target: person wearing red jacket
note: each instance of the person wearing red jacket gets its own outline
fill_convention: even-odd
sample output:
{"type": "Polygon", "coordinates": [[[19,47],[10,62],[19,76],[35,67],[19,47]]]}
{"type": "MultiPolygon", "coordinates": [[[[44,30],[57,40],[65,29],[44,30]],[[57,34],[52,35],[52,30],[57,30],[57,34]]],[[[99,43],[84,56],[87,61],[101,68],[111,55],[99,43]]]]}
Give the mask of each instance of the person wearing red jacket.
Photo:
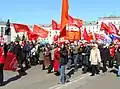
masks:
{"type": "Polygon", "coordinates": [[[4,61],[4,57],[2,56],[3,54],[3,50],[0,44],[0,86],[2,86],[3,82],[3,77],[4,79],[3,73],[4,61]]]}
{"type": "Polygon", "coordinates": [[[59,67],[60,55],[60,49],[58,45],[55,46],[54,55],[54,61],[53,66],[54,64],[54,71],[56,75],[59,74],[59,67]]]}
{"type": "Polygon", "coordinates": [[[111,44],[109,48],[110,54],[109,67],[110,68],[114,67],[113,66],[114,59],[115,55],[115,49],[114,44],[111,44]]]}

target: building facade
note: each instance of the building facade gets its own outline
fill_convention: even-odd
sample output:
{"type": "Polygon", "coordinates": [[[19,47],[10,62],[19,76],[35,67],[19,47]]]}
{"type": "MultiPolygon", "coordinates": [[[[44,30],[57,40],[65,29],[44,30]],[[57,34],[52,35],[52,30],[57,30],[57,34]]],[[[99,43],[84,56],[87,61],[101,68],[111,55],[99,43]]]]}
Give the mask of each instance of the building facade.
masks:
{"type": "MultiPolygon", "coordinates": [[[[100,33],[100,27],[102,22],[106,23],[107,25],[110,21],[111,22],[116,25],[116,26],[120,31],[120,17],[112,16],[108,17],[104,17],[100,18],[99,17],[97,21],[88,22],[84,22],[83,26],[81,28],[81,33],[83,33],[85,27],[87,31],[89,34],[89,32],[100,33]]],[[[22,32],[20,33],[16,33],[14,28],[12,24],[11,25],[11,35],[9,37],[5,36],[5,31],[6,23],[4,22],[0,22],[0,36],[3,36],[5,42],[6,40],[7,42],[8,38],[12,41],[14,41],[17,35],[19,35],[21,38],[24,33],[25,35],[27,34],[22,32]]],[[[49,32],[48,37],[44,39],[42,38],[37,39],[40,41],[45,41],[51,43],[53,42],[53,39],[55,35],[59,35],[60,33],[60,31],[58,30],[52,30],[52,25],[48,25],[50,24],[46,25],[37,25],[43,28],[49,32]]],[[[78,31],[79,29],[77,27],[73,26],[67,26],[67,28],[65,29],[69,30],[73,30],[78,31]]],[[[30,29],[33,30],[33,26],[29,26],[30,29]]]]}

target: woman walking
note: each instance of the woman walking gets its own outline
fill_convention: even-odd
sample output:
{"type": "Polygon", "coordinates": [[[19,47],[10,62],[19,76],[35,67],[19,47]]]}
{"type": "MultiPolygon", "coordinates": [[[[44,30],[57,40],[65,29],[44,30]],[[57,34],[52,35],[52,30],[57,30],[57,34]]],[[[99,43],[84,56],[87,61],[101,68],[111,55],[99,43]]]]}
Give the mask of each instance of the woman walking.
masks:
{"type": "Polygon", "coordinates": [[[91,76],[95,76],[95,74],[99,74],[98,65],[101,61],[100,50],[98,49],[98,45],[96,44],[95,43],[91,51],[90,56],[90,60],[92,68],[92,72],[91,76]]]}

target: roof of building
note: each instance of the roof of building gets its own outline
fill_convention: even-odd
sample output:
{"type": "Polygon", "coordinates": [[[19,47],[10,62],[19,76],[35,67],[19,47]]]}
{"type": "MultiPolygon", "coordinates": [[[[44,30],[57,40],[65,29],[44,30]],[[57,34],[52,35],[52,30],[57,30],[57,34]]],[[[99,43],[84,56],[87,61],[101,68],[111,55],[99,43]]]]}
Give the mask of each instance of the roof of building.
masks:
{"type": "Polygon", "coordinates": [[[116,19],[120,19],[120,16],[114,16],[113,15],[106,17],[102,17],[98,18],[100,20],[104,20],[108,19],[109,20],[116,19]]]}
{"type": "Polygon", "coordinates": [[[89,22],[84,22],[83,25],[97,25],[99,23],[96,21],[93,21],[89,22]]]}

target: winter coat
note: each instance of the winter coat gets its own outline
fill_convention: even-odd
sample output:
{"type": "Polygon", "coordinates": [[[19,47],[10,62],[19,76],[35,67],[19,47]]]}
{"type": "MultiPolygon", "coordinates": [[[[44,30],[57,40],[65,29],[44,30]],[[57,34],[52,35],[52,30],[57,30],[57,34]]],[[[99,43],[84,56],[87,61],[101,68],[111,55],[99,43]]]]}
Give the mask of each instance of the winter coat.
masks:
{"type": "Polygon", "coordinates": [[[102,61],[106,61],[106,63],[109,59],[110,61],[110,53],[108,48],[101,48],[100,53],[101,53],[101,57],[102,61]]]}
{"type": "Polygon", "coordinates": [[[100,61],[101,63],[101,58],[99,49],[97,48],[93,48],[90,53],[90,59],[91,65],[97,65],[100,61]]]}
{"type": "Polygon", "coordinates": [[[20,45],[18,44],[16,45],[15,46],[15,52],[17,59],[18,60],[19,60],[23,61],[24,57],[23,59],[22,50],[22,49],[20,45]]]}
{"type": "Polygon", "coordinates": [[[61,48],[60,53],[60,65],[66,65],[67,64],[68,56],[68,50],[64,47],[65,48],[61,48]]]}
{"type": "Polygon", "coordinates": [[[116,59],[118,65],[120,66],[120,52],[118,50],[115,56],[115,60],[116,59]]]}
{"type": "Polygon", "coordinates": [[[54,58],[53,56],[54,60],[53,58],[54,62],[54,70],[56,73],[59,69],[59,65],[60,63],[59,64],[60,56],[60,49],[59,48],[55,48],[54,53],[54,58]]]}

